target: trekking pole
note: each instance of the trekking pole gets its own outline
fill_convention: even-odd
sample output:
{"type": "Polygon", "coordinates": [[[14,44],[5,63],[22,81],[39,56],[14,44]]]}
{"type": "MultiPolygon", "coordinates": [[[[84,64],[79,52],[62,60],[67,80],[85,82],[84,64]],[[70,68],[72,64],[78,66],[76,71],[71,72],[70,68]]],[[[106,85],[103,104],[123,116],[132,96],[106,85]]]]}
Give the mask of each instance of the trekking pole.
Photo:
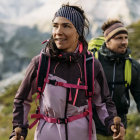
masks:
{"type": "Polygon", "coordinates": [[[118,117],[114,117],[114,126],[117,131],[115,132],[114,132],[113,136],[116,137],[120,132],[120,128],[121,118],[117,116],[118,117]]]}
{"type": "Polygon", "coordinates": [[[20,140],[21,134],[22,129],[20,127],[16,127],[15,129],[15,133],[16,135],[15,140],[20,140]]]}

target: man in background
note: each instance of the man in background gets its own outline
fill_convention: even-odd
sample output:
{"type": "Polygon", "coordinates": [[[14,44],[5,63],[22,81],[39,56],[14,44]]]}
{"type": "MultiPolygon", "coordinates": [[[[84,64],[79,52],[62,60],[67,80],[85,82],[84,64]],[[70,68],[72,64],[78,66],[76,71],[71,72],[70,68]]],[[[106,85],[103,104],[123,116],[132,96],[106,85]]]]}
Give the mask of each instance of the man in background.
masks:
{"type": "MultiPolygon", "coordinates": [[[[103,67],[108,83],[110,91],[110,94],[116,106],[118,115],[121,119],[125,128],[127,128],[127,114],[129,109],[130,103],[129,91],[130,91],[135,101],[137,106],[138,112],[140,112],[140,65],[137,61],[130,57],[130,50],[128,47],[128,32],[126,28],[123,23],[119,20],[115,19],[108,19],[102,26],[102,28],[104,36],[105,41],[99,50],[97,49],[90,49],[95,46],[90,45],[92,40],[89,42],[89,46],[90,50],[93,50],[93,55],[94,53],[95,57],[99,59],[103,67]]],[[[97,115],[96,119],[94,116],[94,118],[96,125],[97,133],[104,135],[111,135],[106,130],[106,129],[103,124],[99,121],[97,112],[96,114],[96,111],[97,107],[93,105],[93,112],[97,115]]]]}

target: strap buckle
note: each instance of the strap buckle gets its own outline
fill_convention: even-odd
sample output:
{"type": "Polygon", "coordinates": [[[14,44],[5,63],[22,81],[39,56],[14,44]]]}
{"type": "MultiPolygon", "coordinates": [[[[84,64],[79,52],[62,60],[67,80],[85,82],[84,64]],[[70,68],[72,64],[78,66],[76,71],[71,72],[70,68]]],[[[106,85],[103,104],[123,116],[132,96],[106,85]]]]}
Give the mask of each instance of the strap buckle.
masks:
{"type": "Polygon", "coordinates": [[[92,92],[88,92],[87,97],[88,98],[92,98],[92,92]]]}
{"type": "Polygon", "coordinates": [[[40,112],[40,110],[39,105],[36,109],[36,114],[39,114],[40,112]]]}
{"type": "Polygon", "coordinates": [[[68,123],[68,120],[65,118],[58,118],[57,121],[58,124],[64,124],[68,123]]]}
{"type": "Polygon", "coordinates": [[[57,86],[55,85],[57,85],[57,81],[55,80],[49,80],[49,84],[57,86]]]}

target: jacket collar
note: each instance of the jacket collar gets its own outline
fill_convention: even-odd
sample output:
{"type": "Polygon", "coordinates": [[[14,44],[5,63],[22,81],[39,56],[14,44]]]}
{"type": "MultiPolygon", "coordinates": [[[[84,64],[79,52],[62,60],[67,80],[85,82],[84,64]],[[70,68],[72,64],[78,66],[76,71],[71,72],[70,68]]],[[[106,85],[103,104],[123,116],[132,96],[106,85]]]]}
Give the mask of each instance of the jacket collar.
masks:
{"type": "Polygon", "coordinates": [[[72,53],[60,52],[61,53],[57,56],[53,57],[51,56],[49,52],[49,48],[45,49],[44,48],[42,52],[46,54],[46,55],[51,57],[53,59],[55,59],[59,61],[75,62],[77,62],[85,53],[86,55],[87,49],[87,45],[84,44],[80,42],[77,47],[77,49],[73,52],[72,53]]]}
{"type": "Polygon", "coordinates": [[[130,49],[128,47],[127,49],[125,53],[126,54],[119,54],[111,51],[107,48],[105,42],[100,49],[99,52],[104,56],[112,60],[115,60],[118,59],[116,60],[121,59],[127,59],[131,53],[130,49]]]}

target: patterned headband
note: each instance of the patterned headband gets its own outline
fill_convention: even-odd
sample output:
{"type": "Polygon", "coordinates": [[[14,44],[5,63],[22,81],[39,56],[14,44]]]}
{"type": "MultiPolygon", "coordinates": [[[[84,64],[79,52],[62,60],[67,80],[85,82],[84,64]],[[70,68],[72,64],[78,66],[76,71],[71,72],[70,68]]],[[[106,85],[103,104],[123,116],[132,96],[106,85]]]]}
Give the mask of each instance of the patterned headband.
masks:
{"type": "Polygon", "coordinates": [[[83,33],[84,27],[84,19],[82,15],[75,9],[71,7],[67,6],[62,6],[55,14],[54,20],[56,17],[63,17],[71,21],[72,23],[75,27],[80,37],[83,33]]]}
{"type": "Polygon", "coordinates": [[[106,43],[109,39],[110,39],[116,34],[122,31],[126,32],[126,34],[128,34],[127,30],[122,23],[116,23],[114,24],[105,30],[104,35],[106,43]]]}

